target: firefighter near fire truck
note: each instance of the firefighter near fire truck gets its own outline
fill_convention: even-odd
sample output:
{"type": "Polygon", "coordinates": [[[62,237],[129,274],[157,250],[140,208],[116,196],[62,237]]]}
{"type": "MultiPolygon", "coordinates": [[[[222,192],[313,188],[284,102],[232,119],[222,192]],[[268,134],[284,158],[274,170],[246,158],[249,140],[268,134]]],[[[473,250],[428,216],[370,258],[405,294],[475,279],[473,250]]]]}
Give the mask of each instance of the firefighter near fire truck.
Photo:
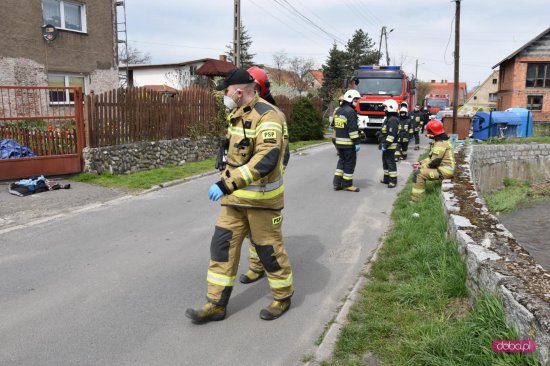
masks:
{"type": "Polygon", "coordinates": [[[415,145],[414,150],[419,150],[420,133],[422,121],[421,120],[421,113],[420,106],[417,104],[414,109],[412,113],[411,120],[412,134],[411,139],[414,138],[414,143],[415,145]]]}
{"type": "Polygon", "coordinates": [[[224,104],[231,112],[228,129],[227,156],[225,160],[225,168],[221,173],[218,181],[209,188],[208,198],[213,201],[221,200],[221,209],[216,224],[210,247],[210,258],[207,275],[207,303],[199,309],[187,309],[186,314],[195,324],[223,320],[226,315],[226,308],[234,285],[239,263],[241,247],[245,236],[249,234],[266,274],[274,299],[269,306],[261,310],[260,318],[264,320],[272,320],[281,316],[289,309],[293,292],[293,277],[290,262],[283,242],[282,227],[283,217],[281,212],[284,205],[284,188],[282,177],[284,151],[288,142],[284,137],[284,115],[264,100],[254,90],[254,79],[245,69],[235,69],[217,86],[217,90],[224,90],[224,104]]]}
{"type": "Polygon", "coordinates": [[[392,99],[388,99],[383,102],[385,109],[386,118],[378,134],[379,148],[382,152],[383,177],[380,182],[387,185],[388,188],[395,188],[397,184],[397,165],[395,159],[395,153],[397,145],[399,122],[398,113],[398,105],[396,101],[392,99]]]}
{"type": "Polygon", "coordinates": [[[412,122],[409,116],[408,112],[407,103],[401,103],[401,107],[399,111],[399,123],[398,140],[398,144],[395,155],[396,161],[401,160],[406,160],[408,155],[408,150],[409,140],[412,135],[412,122]]]}
{"type": "Polygon", "coordinates": [[[353,185],[353,178],[357,157],[357,153],[360,149],[360,139],[357,124],[357,114],[355,108],[357,102],[361,96],[357,90],[350,89],[344,95],[343,100],[334,117],[334,143],[338,151],[338,160],[336,169],[333,180],[333,184],[334,190],[343,190],[353,192],[359,192],[359,188],[353,185]]]}
{"type": "Polygon", "coordinates": [[[411,198],[411,202],[417,202],[424,196],[426,180],[440,180],[452,178],[454,174],[455,164],[454,156],[452,146],[447,135],[444,130],[443,125],[439,120],[431,119],[425,127],[426,133],[428,137],[431,141],[430,146],[431,146],[428,158],[413,164],[413,184],[411,198]]]}

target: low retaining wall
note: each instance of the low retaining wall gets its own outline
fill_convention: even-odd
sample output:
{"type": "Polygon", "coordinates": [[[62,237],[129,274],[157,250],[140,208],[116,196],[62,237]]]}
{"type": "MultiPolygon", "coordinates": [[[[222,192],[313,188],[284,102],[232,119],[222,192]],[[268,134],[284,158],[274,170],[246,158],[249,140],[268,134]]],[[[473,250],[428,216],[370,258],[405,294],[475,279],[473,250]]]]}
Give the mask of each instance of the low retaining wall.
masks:
{"type": "Polygon", "coordinates": [[[519,167],[521,163],[547,167],[550,156],[550,145],[465,145],[456,153],[457,171],[453,181],[445,181],[442,186],[442,201],[448,220],[448,228],[450,235],[456,238],[459,251],[465,260],[467,265],[469,287],[474,298],[480,291],[487,291],[498,296],[503,302],[507,322],[517,327],[522,339],[531,339],[536,341],[540,365],[550,365],[550,273],[542,268],[516,241],[508,230],[487,209],[484,202],[476,188],[481,186],[485,192],[502,185],[503,177],[524,178],[519,167]]]}
{"type": "Polygon", "coordinates": [[[169,164],[182,165],[188,162],[199,161],[206,159],[217,153],[220,141],[220,137],[211,137],[207,136],[193,139],[186,138],[153,142],[144,142],[96,148],[85,148],[83,152],[84,158],[84,172],[89,172],[97,174],[107,171],[113,174],[122,174],[161,167],[169,164]]]}

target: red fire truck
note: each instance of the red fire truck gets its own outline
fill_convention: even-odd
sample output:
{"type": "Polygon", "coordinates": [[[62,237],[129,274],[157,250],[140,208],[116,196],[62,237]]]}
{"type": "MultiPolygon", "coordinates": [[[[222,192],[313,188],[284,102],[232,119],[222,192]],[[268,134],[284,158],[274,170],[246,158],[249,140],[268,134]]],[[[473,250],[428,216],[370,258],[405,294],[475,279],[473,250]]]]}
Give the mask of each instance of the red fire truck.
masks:
{"type": "Polygon", "coordinates": [[[352,88],[358,90],[361,96],[356,108],[358,115],[358,124],[363,138],[375,136],[376,132],[380,129],[385,116],[383,102],[388,99],[393,99],[399,104],[404,101],[408,103],[409,111],[412,111],[416,103],[415,84],[415,79],[407,76],[400,66],[360,66],[359,69],[354,71],[352,82],[352,88]]]}
{"type": "Polygon", "coordinates": [[[428,94],[425,98],[424,102],[424,106],[426,106],[431,115],[435,115],[441,110],[447,109],[450,105],[450,101],[449,94],[428,94]]]}

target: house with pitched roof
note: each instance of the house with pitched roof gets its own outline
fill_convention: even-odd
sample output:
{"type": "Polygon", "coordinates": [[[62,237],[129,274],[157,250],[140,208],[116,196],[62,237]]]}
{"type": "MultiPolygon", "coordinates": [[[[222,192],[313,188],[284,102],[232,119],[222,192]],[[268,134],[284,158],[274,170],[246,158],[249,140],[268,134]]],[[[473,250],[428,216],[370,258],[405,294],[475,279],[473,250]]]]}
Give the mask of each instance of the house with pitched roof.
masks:
{"type": "Polygon", "coordinates": [[[515,107],[526,108],[532,111],[534,122],[550,122],[550,27],[544,31],[495,65],[493,69],[498,67],[500,72],[497,96],[497,110],[503,110],[515,107]]]}

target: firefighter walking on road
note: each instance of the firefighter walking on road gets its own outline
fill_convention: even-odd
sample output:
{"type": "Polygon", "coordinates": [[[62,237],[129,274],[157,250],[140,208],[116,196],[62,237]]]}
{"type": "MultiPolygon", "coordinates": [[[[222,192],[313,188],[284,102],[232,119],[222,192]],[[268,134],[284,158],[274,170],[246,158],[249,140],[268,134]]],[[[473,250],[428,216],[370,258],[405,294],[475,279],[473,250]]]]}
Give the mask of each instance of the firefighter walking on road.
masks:
{"type": "Polygon", "coordinates": [[[234,285],[240,257],[241,245],[246,235],[250,233],[250,239],[267,274],[268,281],[274,298],[270,305],[260,311],[260,318],[266,320],[272,320],[281,316],[289,309],[293,292],[293,277],[290,262],[284,246],[281,226],[283,219],[281,212],[284,205],[284,188],[282,177],[284,151],[288,142],[284,137],[285,116],[256,94],[254,87],[254,78],[244,69],[235,69],[217,86],[217,90],[225,90],[224,103],[227,108],[233,111],[229,122],[226,165],[220,176],[220,180],[211,186],[208,192],[209,199],[213,201],[221,200],[221,209],[210,245],[210,260],[207,275],[207,303],[200,309],[187,309],[186,314],[194,323],[223,320],[226,315],[226,308],[234,285]]]}
{"type": "Polygon", "coordinates": [[[395,188],[397,184],[397,165],[395,159],[395,153],[397,145],[399,122],[398,113],[398,103],[394,100],[390,99],[383,102],[385,109],[386,117],[380,131],[378,133],[379,148],[382,152],[382,160],[384,175],[380,183],[387,184],[388,188],[395,188]]]}
{"type": "Polygon", "coordinates": [[[361,96],[357,90],[350,89],[344,95],[343,100],[334,117],[334,142],[337,149],[339,158],[333,181],[334,190],[343,190],[353,192],[359,192],[359,188],[353,185],[353,176],[357,157],[357,153],[360,149],[360,141],[357,121],[358,117],[355,108],[357,101],[361,96]]]}
{"type": "Polygon", "coordinates": [[[411,120],[412,133],[411,140],[414,136],[414,143],[415,145],[414,150],[419,150],[420,133],[421,127],[421,113],[420,106],[417,104],[414,109],[412,113],[411,120]]]}
{"type": "MultiPolygon", "coordinates": [[[[244,284],[252,283],[257,281],[265,276],[265,271],[259,257],[254,245],[250,241],[249,246],[249,270],[245,273],[240,275],[239,281],[244,284]]],[[[263,70],[256,66],[252,66],[247,71],[255,79],[255,88],[260,97],[274,106],[276,106],[276,102],[270,91],[270,82],[268,76],[263,70]]],[[[283,162],[283,169],[285,171],[290,157],[289,145],[287,143],[286,146],[283,162]]],[[[288,130],[285,122],[284,131],[284,138],[288,140],[288,130]]]]}
{"type": "Polygon", "coordinates": [[[415,202],[420,200],[424,194],[425,190],[425,182],[428,180],[440,180],[452,178],[454,174],[455,164],[453,150],[449,138],[444,131],[443,124],[439,121],[434,119],[429,121],[425,128],[427,135],[432,141],[428,158],[413,164],[413,185],[411,197],[411,201],[415,202]]]}

